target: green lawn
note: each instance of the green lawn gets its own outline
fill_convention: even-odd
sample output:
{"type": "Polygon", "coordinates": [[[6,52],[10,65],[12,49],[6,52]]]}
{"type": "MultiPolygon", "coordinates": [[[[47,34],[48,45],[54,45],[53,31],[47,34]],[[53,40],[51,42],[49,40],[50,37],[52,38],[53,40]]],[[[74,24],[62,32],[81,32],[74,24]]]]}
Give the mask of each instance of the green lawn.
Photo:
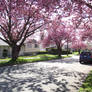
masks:
{"type": "Polygon", "coordinates": [[[79,92],[92,92],[92,71],[91,71],[85,81],[82,86],[79,90],[79,92]]]}
{"type": "MultiPolygon", "coordinates": [[[[55,59],[58,59],[58,55],[46,54],[39,54],[41,55],[31,56],[23,56],[19,57],[15,63],[13,62],[8,62],[12,59],[8,58],[4,59],[0,59],[0,66],[10,65],[17,64],[29,63],[32,62],[43,61],[55,59]]],[[[66,56],[68,55],[64,55],[63,57],[62,55],[62,58],[71,57],[73,55],[66,56]]]]}
{"type": "Polygon", "coordinates": [[[78,55],[80,54],[78,52],[74,52],[71,54],[78,55]]]}
{"type": "Polygon", "coordinates": [[[43,54],[41,55],[31,56],[27,56],[19,57],[18,60],[21,61],[22,59],[22,62],[29,62],[42,61],[54,59],[57,59],[59,57],[56,55],[47,54],[43,54]]]}

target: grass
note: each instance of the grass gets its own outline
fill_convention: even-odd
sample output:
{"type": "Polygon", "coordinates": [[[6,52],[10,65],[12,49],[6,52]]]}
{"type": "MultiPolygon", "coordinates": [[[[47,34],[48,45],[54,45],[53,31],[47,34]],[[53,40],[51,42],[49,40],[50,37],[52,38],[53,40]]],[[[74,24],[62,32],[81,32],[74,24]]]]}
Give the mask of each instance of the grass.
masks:
{"type": "Polygon", "coordinates": [[[79,55],[79,53],[78,52],[74,52],[71,54],[75,55],[79,55]]]}
{"type": "Polygon", "coordinates": [[[3,58],[5,59],[0,59],[0,63],[2,61],[9,61],[11,59],[9,58],[3,58]]]}
{"type": "Polygon", "coordinates": [[[30,62],[43,61],[54,59],[58,59],[58,56],[57,55],[45,54],[41,54],[43,55],[30,56],[19,57],[18,59],[20,60],[24,60],[26,62],[30,62]]]}
{"type": "MultiPolygon", "coordinates": [[[[56,59],[59,59],[58,55],[46,54],[39,54],[41,55],[31,56],[22,56],[17,59],[16,62],[10,61],[12,59],[8,58],[4,59],[0,59],[0,66],[14,65],[17,64],[29,63],[33,62],[44,61],[56,59]]],[[[71,57],[73,55],[66,56],[68,55],[65,55],[61,57],[64,58],[71,57]]]]}
{"type": "Polygon", "coordinates": [[[91,71],[88,76],[84,82],[82,86],[79,90],[79,92],[92,92],[92,71],[91,71]]]}

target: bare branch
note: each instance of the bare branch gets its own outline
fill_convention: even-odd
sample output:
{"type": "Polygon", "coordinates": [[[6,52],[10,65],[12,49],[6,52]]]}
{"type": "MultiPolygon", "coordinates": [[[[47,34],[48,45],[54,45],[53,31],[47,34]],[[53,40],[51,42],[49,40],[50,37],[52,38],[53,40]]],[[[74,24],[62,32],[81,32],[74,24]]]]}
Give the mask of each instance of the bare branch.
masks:
{"type": "Polygon", "coordinates": [[[11,45],[8,41],[0,37],[1,40],[10,45],[11,45]]]}
{"type": "Polygon", "coordinates": [[[84,3],[87,4],[85,5],[92,9],[92,5],[88,3],[84,3]]]}
{"type": "Polygon", "coordinates": [[[5,28],[1,25],[0,26],[5,32],[7,32],[5,28]]]}
{"type": "Polygon", "coordinates": [[[23,35],[24,31],[25,33],[26,27],[29,23],[30,16],[27,20],[27,21],[24,25],[22,29],[19,34],[19,39],[21,39],[23,35]]]}
{"type": "Polygon", "coordinates": [[[26,37],[28,37],[33,34],[36,32],[34,31],[38,32],[36,30],[42,27],[42,26],[45,24],[41,25],[38,27],[27,33],[26,37]]]}

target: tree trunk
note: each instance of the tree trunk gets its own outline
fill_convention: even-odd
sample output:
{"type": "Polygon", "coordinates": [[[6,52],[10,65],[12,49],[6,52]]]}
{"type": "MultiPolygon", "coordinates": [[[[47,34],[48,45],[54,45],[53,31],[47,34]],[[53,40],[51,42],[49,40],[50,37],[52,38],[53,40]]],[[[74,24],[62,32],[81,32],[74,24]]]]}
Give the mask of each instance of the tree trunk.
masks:
{"type": "Polygon", "coordinates": [[[68,44],[68,40],[67,42],[67,57],[68,55],[69,47],[68,44]]]}
{"type": "Polygon", "coordinates": [[[60,46],[57,47],[58,51],[58,57],[62,58],[62,55],[61,57],[62,53],[62,50],[60,46]]]}
{"type": "Polygon", "coordinates": [[[78,51],[80,56],[80,49],[78,51]]]}
{"type": "Polygon", "coordinates": [[[16,45],[12,47],[12,60],[14,63],[17,59],[19,55],[20,50],[20,46],[16,46],[16,45]]]}

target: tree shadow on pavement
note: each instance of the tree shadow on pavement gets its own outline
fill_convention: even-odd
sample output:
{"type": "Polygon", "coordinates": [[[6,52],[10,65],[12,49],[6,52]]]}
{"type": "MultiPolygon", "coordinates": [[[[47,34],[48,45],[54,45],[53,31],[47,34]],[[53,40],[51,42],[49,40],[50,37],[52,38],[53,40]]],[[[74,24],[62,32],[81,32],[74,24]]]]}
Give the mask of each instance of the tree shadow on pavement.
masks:
{"type": "Polygon", "coordinates": [[[58,67],[47,67],[49,68],[45,67],[38,67],[34,64],[28,64],[24,65],[19,65],[15,66],[1,67],[0,70],[0,92],[71,92],[71,88],[75,89],[76,91],[80,87],[81,83],[80,83],[83,79],[84,78],[86,77],[84,73],[74,72],[67,72],[67,71],[63,69],[59,69],[58,67]],[[74,81],[73,82],[73,83],[70,82],[74,81]],[[71,80],[72,79],[74,80],[71,80]]]}
{"type": "Polygon", "coordinates": [[[79,59],[75,59],[71,57],[71,58],[60,59],[54,60],[50,60],[49,64],[50,63],[56,63],[54,62],[58,63],[56,62],[63,63],[70,63],[68,64],[77,63],[79,62],[79,59]]]}
{"type": "MultiPolygon", "coordinates": [[[[76,58],[78,59],[71,57],[67,58],[54,60],[52,60],[48,63],[61,63],[72,64],[79,63],[80,65],[79,59],[79,57],[76,58]]],[[[92,62],[87,63],[81,64],[81,65],[85,65],[92,66],[92,62]]]]}

